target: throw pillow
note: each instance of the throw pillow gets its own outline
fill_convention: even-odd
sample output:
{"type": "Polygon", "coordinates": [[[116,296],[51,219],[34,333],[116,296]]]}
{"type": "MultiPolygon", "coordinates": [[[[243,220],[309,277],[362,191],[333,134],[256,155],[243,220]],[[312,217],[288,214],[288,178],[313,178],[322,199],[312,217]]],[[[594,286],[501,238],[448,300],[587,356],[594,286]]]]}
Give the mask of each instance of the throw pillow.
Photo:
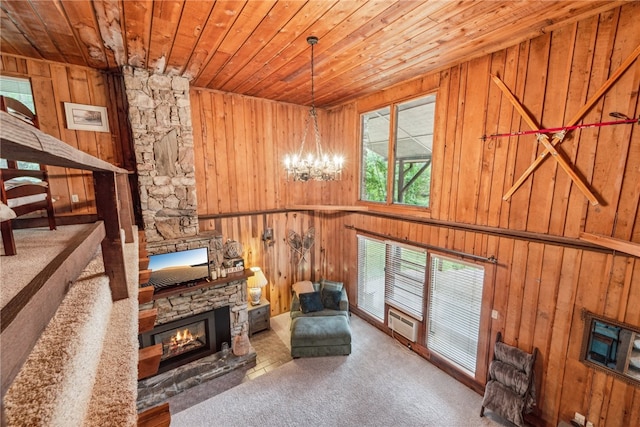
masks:
{"type": "Polygon", "coordinates": [[[297,282],[292,285],[292,289],[296,294],[300,298],[300,294],[312,292],[316,291],[315,290],[311,281],[301,281],[297,282]]]}
{"type": "Polygon", "coordinates": [[[343,283],[342,282],[332,281],[324,279],[321,279],[322,289],[325,289],[337,291],[342,291],[344,287],[343,283]]]}
{"type": "Polygon", "coordinates": [[[312,312],[320,311],[324,309],[321,298],[320,292],[311,292],[307,293],[303,293],[299,295],[301,311],[306,314],[312,312]]]}
{"type": "Polygon", "coordinates": [[[328,309],[339,310],[340,308],[340,303],[342,291],[330,290],[324,287],[321,292],[321,298],[323,306],[328,309]]]}

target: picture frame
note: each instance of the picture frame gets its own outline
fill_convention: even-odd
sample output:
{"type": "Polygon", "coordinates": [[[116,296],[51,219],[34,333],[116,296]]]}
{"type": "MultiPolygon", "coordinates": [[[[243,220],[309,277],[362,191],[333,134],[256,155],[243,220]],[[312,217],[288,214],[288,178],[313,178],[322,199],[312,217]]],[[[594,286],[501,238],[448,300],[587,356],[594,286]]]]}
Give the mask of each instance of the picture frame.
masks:
{"type": "Polygon", "coordinates": [[[64,102],[66,120],[68,129],[93,131],[98,132],[109,132],[109,127],[107,109],[106,107],[64,102]]]}

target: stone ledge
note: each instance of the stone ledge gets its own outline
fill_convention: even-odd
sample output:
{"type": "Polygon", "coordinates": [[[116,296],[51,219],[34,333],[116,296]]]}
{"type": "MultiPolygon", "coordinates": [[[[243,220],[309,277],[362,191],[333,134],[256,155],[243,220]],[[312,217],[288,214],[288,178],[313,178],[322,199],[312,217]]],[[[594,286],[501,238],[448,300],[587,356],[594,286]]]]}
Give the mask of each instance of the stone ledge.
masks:
{"type": "Polygon", "coordinates": [[[252,346],[249,353],[243,356],[234,356],[230,349],[227,356],[222,356],[222,351],[181,366],[177,368],[138,382],[138,390],[137,411],[142,411],[161,403],[183,391],[219,377],[237,369],[249,369],[256,366],[256,352],[252,346]]]}

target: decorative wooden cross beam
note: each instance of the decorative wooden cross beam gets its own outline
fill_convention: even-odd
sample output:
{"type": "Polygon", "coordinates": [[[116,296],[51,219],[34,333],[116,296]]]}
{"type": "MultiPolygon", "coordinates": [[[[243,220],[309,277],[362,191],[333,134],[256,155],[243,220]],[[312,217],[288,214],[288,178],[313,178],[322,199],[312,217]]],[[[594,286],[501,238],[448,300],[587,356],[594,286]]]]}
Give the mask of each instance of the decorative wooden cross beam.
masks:
{"type": "MultiPolygon", "coordinates": [[[[546,148],[545,152],[551,153],[553,157],[585,196],[590,201],[592,205],[598,205],[599,202],[594,194],[590,190],[586,183],[578,176],[564,156],[564,155],[557,151],[546,134],[538,133],[537,136],[538,141],[546,148]]],[[[539,127],[517,99],[497,76],[491,75],[492,79],[511,103],[528,125],[534,130],[539,130],[539,127]]],[[[559,141],[564,138],[564,132],[554,135],[553,139],[559,141]]]]}
{"type": "MultiPolygon", "coordinates": [[[[538,140],[545,146],[545,150],[540,153],[535,160],[523,174],[505,194],[502,200],[508,200],[513,194],[546,157],[550,153],[568,174],[579,189],[588,199],[592,205],[597,205],[600,203],[584,182],[579,178],[566,159],[554,147],[563,140],[566,132],[559,132],[554,135],[550,142],[546,134],[539,134],[538,140]]],[[[579,122],[582,118],[597,102],[603,94],[607,91],[629,67],[640,54],[640,44],[634,50],[602,86],[583,106],[571,119],[566,126],[568,127],[573,126],[579,122]]],[[[497,76],[492,76],[493,80],[503,92],[530,127],[535,130],[539,129],[537,125],[524,109],[515,97],[497,76]]]]}

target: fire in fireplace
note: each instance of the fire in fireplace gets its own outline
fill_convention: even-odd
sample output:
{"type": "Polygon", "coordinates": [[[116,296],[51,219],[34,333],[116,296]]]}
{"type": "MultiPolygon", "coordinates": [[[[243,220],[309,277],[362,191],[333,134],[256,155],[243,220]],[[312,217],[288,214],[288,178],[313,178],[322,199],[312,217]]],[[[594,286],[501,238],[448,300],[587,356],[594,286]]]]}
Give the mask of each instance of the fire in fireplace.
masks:
{"type": "Polygon", "coordinates": [[[221,350],[223,342],[230,343],[230,322],[229,307],[225,306],[199,314],[180,319],[156,326],[153,330],[140,335],[139,339],[141,348],[161,343],[163,350],[158,373],[164,372],[190,362],[209,355],[221,350]]]}
{"type": "Polygon", "coordinates": [[[163,353],[161,357],[161,361],[201,348],[207,344],[205,321],[203,320],[185,326],[184,328],[174,328],[166,332],[157,334],[154,338],[154,341],[161,341],[163,348],[163,353]]]}

